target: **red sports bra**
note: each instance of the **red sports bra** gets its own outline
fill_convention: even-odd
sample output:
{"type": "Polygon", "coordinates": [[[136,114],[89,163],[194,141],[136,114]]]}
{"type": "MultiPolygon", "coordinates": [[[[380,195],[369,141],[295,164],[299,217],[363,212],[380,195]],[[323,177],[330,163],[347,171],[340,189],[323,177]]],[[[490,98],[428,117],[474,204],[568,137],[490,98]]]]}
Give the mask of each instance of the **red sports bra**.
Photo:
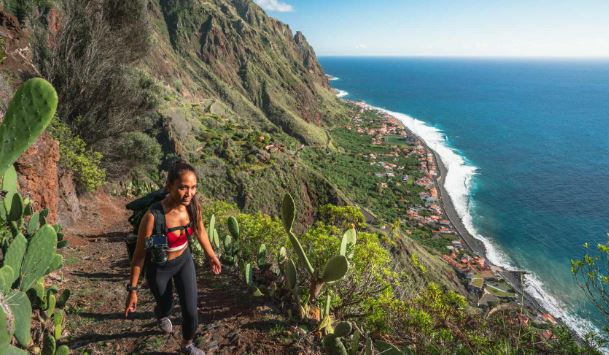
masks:
{"type": "Polygon", "coordinates": [[[183,232],[179,235],[177,235],[172,231],[167,232],[168,247],[168,251],[177,251],[182,249],[188,242],[188,237],[186,236],[190,236],[194,233],[191,227],[184,228],[187,226],[181,226],[179,227],[169,228],[171,229],[186,229],[186,232],[183,232]]]}

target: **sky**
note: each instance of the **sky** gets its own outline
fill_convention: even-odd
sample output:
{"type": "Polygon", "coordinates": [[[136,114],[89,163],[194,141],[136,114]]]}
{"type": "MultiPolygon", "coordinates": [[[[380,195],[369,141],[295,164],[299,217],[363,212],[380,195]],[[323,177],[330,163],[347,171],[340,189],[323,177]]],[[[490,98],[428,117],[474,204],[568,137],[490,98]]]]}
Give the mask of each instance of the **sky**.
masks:
{"type": "Polygon", "coordinates": [[[609,0],[254,0],[270,15],[290,25],[293,31],[302,31],[318,55],[373,56],[461,56],[484,57],[602,57],[609,58],[609,0]]]}

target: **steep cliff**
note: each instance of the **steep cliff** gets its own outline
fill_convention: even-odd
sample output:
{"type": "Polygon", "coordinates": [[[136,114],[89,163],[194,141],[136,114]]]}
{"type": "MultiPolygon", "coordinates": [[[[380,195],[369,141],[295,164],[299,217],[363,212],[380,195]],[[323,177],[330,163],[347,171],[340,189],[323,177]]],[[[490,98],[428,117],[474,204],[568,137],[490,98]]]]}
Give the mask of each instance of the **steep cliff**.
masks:
{"type": "Polygon", "coordinates": [[[263,10],[250,0],[177,1],[159,0],[150,2],[148,6],[156,45],[146,62],[153,75],[172,86],[179,85],[179,90],[188,101],[214,100],[222,103],[228,116],[239,116],[239,121],[268,130],[270,126],[275,126],[305,144],[327,144],[327,138],[321,126],[343,109],[334,95],[311,47],[299,31],[294,35],[288,26],[266,15],[263,10]]]}

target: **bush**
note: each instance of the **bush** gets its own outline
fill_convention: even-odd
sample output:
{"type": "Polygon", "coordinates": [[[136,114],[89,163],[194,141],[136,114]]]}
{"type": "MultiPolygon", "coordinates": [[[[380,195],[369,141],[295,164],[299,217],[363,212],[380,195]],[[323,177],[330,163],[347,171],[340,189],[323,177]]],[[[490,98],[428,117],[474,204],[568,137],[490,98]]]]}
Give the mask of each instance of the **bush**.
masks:
{"type": "MultiPolygon", "coordinates": [[[[59,32],[52,39],[44,20],[37,23],[34,40],[32,45],[34,61],[42,76],[51,82],[56,89],[61,104],[58,108],[58,116],[69,125],[73,132],[106,157],[115,157],[116,138],[127,132],[150,130],[153,122],[149,119],[158,103],[154,81],[134,68],[136,63],[147,54],[150,45],[149,28],[144,0],[129,1],[115,0],[61,0],[61,7],[64,11],[59,32]]],[[[109,175],[122,168],[120,164],[115,167],[107,166],[109,175]]],[[[104,159],[104,164],[111,163],[116,159],[104,159]]]]}
{"type": "Polygon", "coordinates": [[[149,177],[156,177],[163,156],[160,144],[153,138],[142,132],[128,132],[120,135],[115,144],[115,149],[110,156],[106,156],[107,164],[111,176],[122,176],[133,173],[149,177]]]}
{"type": "Polygon", "coordinates": [[[342,229],[348,229],[353,224],[357,230],[365,229],[367,226],[364,216],[360,209],[354,206],[337,206],[330,204],[326,204],[320,208],[319,217],[323,222],[336,226],[342,229]]]}
{"type": "Polygon", "coordinates": [[[50,134],[59,142],[60,150],[60,165],[74,172],[76,182],[81,185],[88,191],[94,191],[104,183],[106,178],[106,172],[101,166],[102,154],[91,149],[87,145],[79,136],[75,135],[67,125],[58,119],[54,119],[49,128],[50,134]]]}
{"type": "Polygon", "coordinates": [[[288,249],[287,238],[282,224],[278,219],[259,212],[255,214],[238,214],[237,219],[240,227],[242,259],[246,262],[252,261],[256,258],[258,249],[261,244],[265,244],[269,255],[278,255],[279,250],[283,245],[288,249]]]}
{"type": "Polygon", "coordinates": [[[52,0],[2,0],[0,3],[7,11],[15,15],[15,16],[23,26],[27,20],[29,16],[31,16],[35,9],[38,8],[44,13],[51,7],[54,1],[52,0]]]}

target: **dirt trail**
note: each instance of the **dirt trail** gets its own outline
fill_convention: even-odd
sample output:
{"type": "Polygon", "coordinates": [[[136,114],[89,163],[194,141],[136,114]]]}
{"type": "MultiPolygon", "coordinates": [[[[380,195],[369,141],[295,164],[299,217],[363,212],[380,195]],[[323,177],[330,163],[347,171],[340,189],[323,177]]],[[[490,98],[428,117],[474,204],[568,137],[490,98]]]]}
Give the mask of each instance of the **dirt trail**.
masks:
{"type": "MultiPolygon", "coordinates": [[[[64,283],[60,286],[72,289],[72,295],[66,308],[68,315],[68,344],[74,353],[106,354],[176,354],[181,338],[179,305],[173,311],[174,334],[164,335],[158,330],[153,313],[154,302],[150,293],[145,287],[139,292],[138,311],[125,320],[123,312],[126,295],[125,287],[129,274],[129,264],[124,239],[130,228],[128,221],[129,212],[125,209],[126,199],[99,193],[81,201],[85,216],[76,224],[64,230],[70,245],[62,251],[67,265],[63,268],[64,283]]],[[[265,304],[265,299],[252,297],[238,279],[234,272],[224,269],[222,274],[217,276],[208,271],[209,267],[205,265],[197,269],[199,296],[199,335],[196,342],[209,354],[294,354],[311,352],[294,327],[271,305],[265,304]]]]}

